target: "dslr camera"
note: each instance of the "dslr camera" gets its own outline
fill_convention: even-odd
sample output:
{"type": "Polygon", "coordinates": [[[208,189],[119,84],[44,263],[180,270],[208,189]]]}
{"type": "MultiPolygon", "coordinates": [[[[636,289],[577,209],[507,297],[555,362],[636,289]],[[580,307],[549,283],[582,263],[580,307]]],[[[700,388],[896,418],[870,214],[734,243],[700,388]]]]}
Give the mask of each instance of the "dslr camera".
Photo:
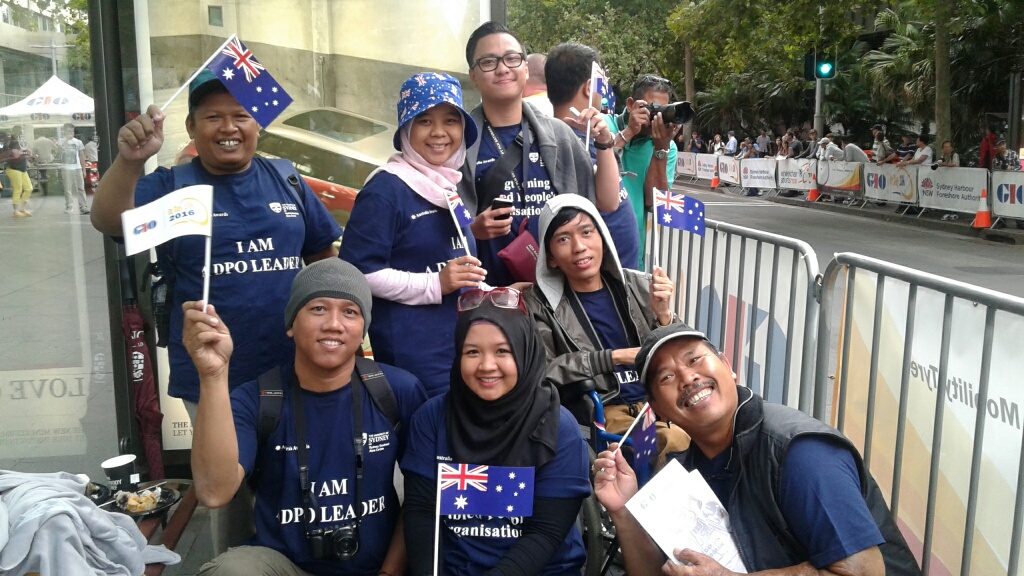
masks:
{"type": "MultiPolygon", "coordinates": [[[[656,114],[661,113],[663,120],[666,124],[675,124],[680,125],[688,123],[693,119],[694,111],[689,101],[683,101],[663,105],[656,103],[648,103],[643,106],[649,111],[652,119],[656,114]]],[[[625,110],[622,115],[622,125],[628,124],[629,116],[629,111],[625,110]]]]}
{"type": "Polygon", "coordinates": [[[307,531],[306,536],[312,559],[335,558],[341,560],[348,560],[355,556],[359,549],[359,536],[358,525],[353,524],[327,529],[320,528],[307,531]]]}

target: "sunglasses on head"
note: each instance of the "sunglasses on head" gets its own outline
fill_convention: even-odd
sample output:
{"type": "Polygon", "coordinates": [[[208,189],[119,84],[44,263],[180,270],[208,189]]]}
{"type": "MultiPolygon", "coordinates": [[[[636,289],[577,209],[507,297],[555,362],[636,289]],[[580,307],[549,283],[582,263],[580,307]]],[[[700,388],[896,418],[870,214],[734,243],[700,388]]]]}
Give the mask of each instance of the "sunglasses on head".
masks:
{"type": "Polygon", "coordinates": [[[506,287],[498,287],[490,290],[474,289],[468,290],[459,296],[457,307],[459,313],[475,309],[488,300],[497,308],[516,310],[517,309],[524,314],[528,313],[525,303],[519,290],[506,287]]]}

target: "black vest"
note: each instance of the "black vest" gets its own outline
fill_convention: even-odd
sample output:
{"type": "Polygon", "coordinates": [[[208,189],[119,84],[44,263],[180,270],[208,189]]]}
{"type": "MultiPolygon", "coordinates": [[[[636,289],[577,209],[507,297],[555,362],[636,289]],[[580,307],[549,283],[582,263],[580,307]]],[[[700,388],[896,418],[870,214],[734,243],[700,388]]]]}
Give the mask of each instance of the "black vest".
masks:
{"type": "MultiPolygon", "coordinates": [[[[798,436],[809,435],[826,436],[837,440],[849,450],[855,461],[859,472],[862,495],[885,541],[879,548],[884,558],[887,576],[921,576],[921,571],[897,526],[876,483],[867,470],[855,446],[838,431],[794,409],[781,405],[766,403],[747,388],[737,387],[739,406],[734,417],[734,440],[731,449],[735,451],[729,464],[734,477],[728,508],[732,531],[747,569],[753,572],[799,565],[809,559],[808,550],[790,531],[779,507],[781,470],[789,444],[798,436]]],[[[677,457],[687,470],[694,469],[693,456],[696,444],[677,457]]]]}

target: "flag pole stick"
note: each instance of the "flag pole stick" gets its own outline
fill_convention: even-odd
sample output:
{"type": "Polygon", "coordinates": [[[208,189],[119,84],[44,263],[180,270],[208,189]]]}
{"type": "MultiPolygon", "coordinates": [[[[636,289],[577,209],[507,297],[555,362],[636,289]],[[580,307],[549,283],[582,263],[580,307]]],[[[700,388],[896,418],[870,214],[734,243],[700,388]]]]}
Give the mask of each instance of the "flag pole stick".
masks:
{"type": "Polygon", "coordinates": [[[614,459],[615,455],[620,451],[622,446],[633,430],[639,421],[650,408],[649,403],[645,403],[640,411],[627,430],[622,436],[622,441],[620,441],[610,457],[614,459]]]}
{"type": "MultiPolygon", "coordinates": [[[[590,97],[592,102],[593,95],[596,87],[596,79],[594,75],[593,66],[592,67],[590,81],[590,97]]],[[[585,146],[589,156],[591,125],[591,124],[588,120],[586,131],[585,146]]],[[[588,105],[588,107],[592,107],[592,105],[588,105]]]]}
{"type": "Polygon", "coordinates": [[[434,550],[434,556],[433,563],[435,576],[440,574],[439,563],[440,518],[441,500],[440,488],[441,484],[440,480],[441,476],[441,463],[437,464],[437,478],[435,482],[436,497],[435,502],[435,527],[434,550]]]}
{"type": "Polygon", "coordinates": [[[232,39],[236,38],[236,34],[232,34],[217,50],[213,52],[209,58],[197,69],[195,71],[185,83],[180,86],[177,90],[161,108],[163,112],[180,94],[184,89],[190,85],[193,80],[197,77],[224,48],[232,39]]]}
{"type": "Polygon", "coordinates": [[[202,313],[206,313],[207,308],[209,301],[209,289],[211,273],[211,258],[212,236],[206,236],[205,241],[204,271],[203,284],[203,293],[202,297],[203,301],[202,313]]]}
{"type": "MultiPolygon", "coordinates": [[[[654,202],[655,206],[653,211],[652,218],[653,221],[652,254],[653,265],[651,270],[653,274],[653,269],[660,266],[660,257],[659,230],[660,224],[657,217],[657,202],[654,202]]],[[[657,192],[657,188],[652,188],[652,197],[656,197],[657,192]]]]}

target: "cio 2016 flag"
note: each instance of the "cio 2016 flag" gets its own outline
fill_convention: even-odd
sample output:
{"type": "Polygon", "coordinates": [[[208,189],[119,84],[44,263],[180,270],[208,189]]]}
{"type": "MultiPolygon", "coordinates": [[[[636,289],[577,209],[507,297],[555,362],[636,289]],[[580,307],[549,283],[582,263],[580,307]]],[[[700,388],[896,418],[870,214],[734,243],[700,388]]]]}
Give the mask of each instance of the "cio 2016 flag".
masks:
{"type": "Polygon", "coordinates": [[[232,36],[210,62],[207,67],[227,88],[232,95],[253,117],[263,127],[268,126],[293,100],[250,51],[236,36],[232,36]]]}
{"type": "Polygon", "coordinates": [[[457,464],[449,465],[441,463],[439,467],[439,505],[441,515],[474,515],[504,517],[526,517],[532,515],[532,510],[534,487],[534,467],[503,467],[468,464],[457,464]]]}
{"type": "Polygon", "coordinates": [[[212,236],[212,200],[213,188],[209,185],[196,185],[180,189],[141,207],[123,212],[121,216],[126,254],[132,255],[181,236],[190,235],[212,236]]]}
{"type": "Polygon", "coordinates": [[[703,236],[705,232],[705,208],[702,202],[679,193],[654,189],[654,198],[656,223],[673,228],[686,231],[703,236]]]}

